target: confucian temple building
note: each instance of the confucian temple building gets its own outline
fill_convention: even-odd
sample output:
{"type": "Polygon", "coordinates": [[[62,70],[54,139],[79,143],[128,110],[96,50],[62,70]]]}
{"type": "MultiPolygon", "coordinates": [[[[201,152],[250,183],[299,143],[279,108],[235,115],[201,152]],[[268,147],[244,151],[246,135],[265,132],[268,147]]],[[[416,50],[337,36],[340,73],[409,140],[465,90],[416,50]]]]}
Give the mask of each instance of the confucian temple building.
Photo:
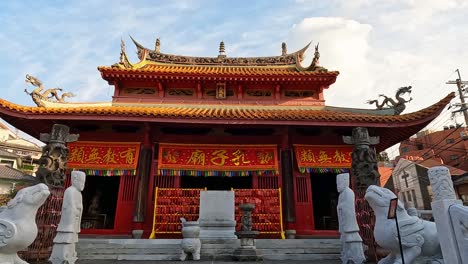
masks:
{"type": "MultiPolygon", "coordinates": [[[[309,45],[298,51],[289,53],[284,43],[277,56],[265,57],[229,57],[222,41],[219,48],[219,55],[211,57],[194,57],[161,53],[161,44],[158,38],[154,49],[149,49],[132,39],[138,52],[139,63],[129,62],[123,41],[119,61],[115,65],[98,67],[101,77],[115,89],[110,102],[83,103],[67,102],[74,95],[55,88],[48,89],[35,77],[28,75],[26,81],[30,84],[28,93],[38,106],[24,106],[0,99],[0,117],[19,129],[37,138],[43,133],[49,133],[54,124],[62,124],[70,127],[70,133],[80,134],[78,141],[68,143],[69,155],[66,171],[79,170],[86,172],[86,186],[83,192],[82,234],[105,235],[131,235],[133,230],[144,230],[143,238],[181,237],[180,216],[190,221],[198,219],[200,190],[225,190],[235,192],[236,220],[240,223],[240,214],[236,205],[246,202],[256,204],[253,213],[253,229],[260,231],[260,238],[282,238],[285,230],[296,230],[297,236],[334,236],[338,235],[336,174],[351,171],[354,145],[342,138],[351,136],[357,126],[366,129],[370,137],[380,139],[367,145],[379,152],[413,135],[434,119],[454,96],[450,95],[420,111],[401,114],[401,106],[373,109],[359,109],[325,105],[324,89],[332,89],[340,73],[320,66],[318,45],[310,48],[315,49],[313,61],[308,67],[301,64],[309,45]]],[[[402,87],[401,93],[409,92],[410,87],[402,87]]]]}

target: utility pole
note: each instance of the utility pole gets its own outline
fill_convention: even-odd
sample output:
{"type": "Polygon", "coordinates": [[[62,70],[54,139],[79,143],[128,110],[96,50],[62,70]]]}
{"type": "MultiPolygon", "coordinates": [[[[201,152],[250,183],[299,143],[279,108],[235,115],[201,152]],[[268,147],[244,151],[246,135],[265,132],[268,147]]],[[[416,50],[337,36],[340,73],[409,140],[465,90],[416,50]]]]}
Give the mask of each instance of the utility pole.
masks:
{"type": "Polygon", "coordinates": [[[459,78],[454,81],[449,81],[445,83],[448,84],[456,84],[458,88],[459,96],[461,101],[460,108],[459,110],[453,111],[453,113],[459,112],[463,112],[464,117],[465,121],[465,127],[468,126],[468,111],[467,105],[465,102],[464,90],[463,89],[466,83],[467,85],[468,83],[468,81],[462,81],[459,69],[456,69],[459,78]]]}

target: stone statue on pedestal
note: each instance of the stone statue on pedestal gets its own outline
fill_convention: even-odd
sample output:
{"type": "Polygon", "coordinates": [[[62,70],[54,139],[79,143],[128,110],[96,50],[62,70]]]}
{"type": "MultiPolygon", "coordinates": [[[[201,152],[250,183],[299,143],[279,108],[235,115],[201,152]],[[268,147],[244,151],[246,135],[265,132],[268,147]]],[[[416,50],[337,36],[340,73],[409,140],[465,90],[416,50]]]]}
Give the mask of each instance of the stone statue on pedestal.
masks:
{"type": "Polygon", "coordinates": [[[255,238],[259,235],[260,231],[252,231],[252,227],[253,223],[252,218],[252,212],[256,206],[253,204],[240,204],[238,208],[242,211],[241,226],[241,231],[235,233],[240,238],[240,242],[241,246],[234,251],[232,256],[234,260],[239,261],[258,261],[263,260],[263,256],[261,254],[256,248],[255,242],[255,238]]]}
{"type": "MultiPolygon", "coordinates": [[[[437,231],[435,223],[422,220],[417,217],[409,215],[405,209],[402,202],[398,201],[396,212],[398,221],[405,263],[410,264],[420,255],[432,257],[432,263],[443,263],[441,250],[437,231]]],[[[369,203],[375,214],[376,219],[374,231],[375,240],[381,247],[390,251],[390,254],[378,262],[378,264],[398,264],[402,263],[395,220],[396,219],[388,219],[389,206],[392,199],[397,198],[395,194],[388,189],[379,187],[375,185],[371,185],[366,192],[365,198],[369,203]]]]}
{"type": "Polygon", "coordinates": [[[337,175],[337,189],[340,194],[338,200],[337,211],[341,244],[342,245],[341,258],[343,264],[347,264],[350,262],[354,264],[359,264],[364,263],[366,259],[364,253],[362,239],[359,234],[359,227],[357,223],[355,209],[355,196],[353,191],[349,187],[349,173],[344,173],[337,175]]]}
{"type": "Polygon", "coordinates": [[[28,187],[20,190],[13,199],[9,201],[7,205],[0,208],[0,263],[23,264],[27,263],[18,257],[17,252],[26,248],[34,241],[38,233],[37,226],[35,221],[38,208],[45,202],[50,193],[49,188],[43,183],[28,187]]]}
{"type": "Polygon", "coordinates": [[[82,197],[81,191],[83,191],[85,183],[85,173],[80,171],[72,171],[71,175],[72,185],[65,190],[62,208],[62,212],[60,222],[57,229],[57,233],[53,241],[54,244],[51,256],[49,260],[52,264],[60,264],[65,263],[72,264],[76,262],[77,258],[77,254],[75,249],[75,245],[78,241],[78,233],[80,233],[80,228],[81,218],[83,210],[82,197]]]}

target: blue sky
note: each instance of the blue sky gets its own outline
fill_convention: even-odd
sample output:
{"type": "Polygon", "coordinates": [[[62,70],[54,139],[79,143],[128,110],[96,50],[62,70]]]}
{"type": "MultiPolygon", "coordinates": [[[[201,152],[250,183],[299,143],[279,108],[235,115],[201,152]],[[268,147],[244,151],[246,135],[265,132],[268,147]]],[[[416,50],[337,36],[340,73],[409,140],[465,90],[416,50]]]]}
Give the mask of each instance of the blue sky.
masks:
{"type": "MultiPolygon", "coordinates": [[[[111,65],[119,60],[120,38],[124,39],[131,59],[136,63],[135,49],[128,36],[132,36],[143,45],[153,49],[156,37],[161,37],[161,51],[165,53],[212,56],[217,56],[219,41],[225,40],[227,56],[257,56],[280,55],[282,41],[287,42],[289,51],[298,50],[310,41],[314,43],[320,42],[321,64],[329,69],[341,71],[337,82],[326,92],[325,97],[329,105],[365,108],[370,106],[365,104],[366,99],[374,98],[381,93],[392,95],[398,87],[413,85],[413,99],[406,112],[415,111],[436,102],[456,87],[443,84],[448,80],[457,78],[454,69],[458,68],[468,81],[468,0],[404,0],[371,1],[367,0],[340,0],[318,1],[301,0],[273,1],[62,1],[37,1],[0,1],[0,8],[0,62],[1,98],[23,105],[33,105],[31,99],[22,91],[26,88],[31,89],[24,81],[27,73],[39,78],[46,88],[58,86],[77,95],[72,101],[110,101],[113,90],[101,78],[96,66],[111,65]]],[[[306,54],[310,60],[313,51],[306,54]]]]}

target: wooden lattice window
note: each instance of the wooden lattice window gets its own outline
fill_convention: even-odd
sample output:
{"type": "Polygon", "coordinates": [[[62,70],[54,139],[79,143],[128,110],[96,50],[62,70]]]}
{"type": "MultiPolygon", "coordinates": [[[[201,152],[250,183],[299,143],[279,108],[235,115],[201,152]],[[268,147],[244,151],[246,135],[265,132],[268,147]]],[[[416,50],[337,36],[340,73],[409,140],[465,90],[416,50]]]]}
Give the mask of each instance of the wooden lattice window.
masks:
{"type": "Polygon", "coordinates": [[[315,95],[314,91],[294,90],[285,90],[284,92],[284,96],[290,98],[303,98],[312,97],[315,95]]]}
{"type": "Polygon", "coordinates": [[[193,97],[195,94],[195,90],[191,88],[169,88],[166,93],[167,96],[184,97],[193,97]]]}
{"type": "Polygon", "coordinates": [[[155,88],[146,88],[142,87],[144,88],[127,88],[123,89],[123,95],[152,95],[156,94],[156,92],[155,88]]]}
{"type": "Polygon", "coordinates": [[[264,89],[247,89],[245,92],[246,96],[249,97],[254,98],[271,97],[273,96],[273,92],[272,90],[264,89]]]}
{"type": "Polygon", "coordinates": [[[300,203],[306,203],[310,202],[308,191],[308,186],[309,182],[305,176],[300,176],[296,177],[296,201],[300,203]]]}

